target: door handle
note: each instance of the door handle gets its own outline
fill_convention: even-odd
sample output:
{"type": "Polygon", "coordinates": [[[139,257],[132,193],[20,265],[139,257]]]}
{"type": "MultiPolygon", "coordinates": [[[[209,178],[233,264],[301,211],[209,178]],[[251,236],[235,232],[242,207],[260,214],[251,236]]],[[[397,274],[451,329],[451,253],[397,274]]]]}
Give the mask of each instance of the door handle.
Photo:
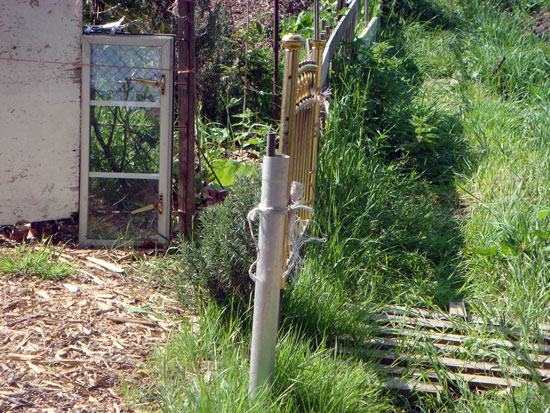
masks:
{"type": "Polygon", "coordinates": [[[158,79],[160,80],[153,80],[138,78],[132,78],[128,81],[146,85],[160,88],[162,96],[165,92],[165,76],[163,75],[158,79]]]}
{"type": "Polygon", "coordinates": [[[159,203],[151,204],[145,206],[131,211],[130,214],[133,215],[144,212],[150,211],[154,209],[156,209],[159,211],[159,215],[163,213],[163,195],[159,195],[159,203]]]}

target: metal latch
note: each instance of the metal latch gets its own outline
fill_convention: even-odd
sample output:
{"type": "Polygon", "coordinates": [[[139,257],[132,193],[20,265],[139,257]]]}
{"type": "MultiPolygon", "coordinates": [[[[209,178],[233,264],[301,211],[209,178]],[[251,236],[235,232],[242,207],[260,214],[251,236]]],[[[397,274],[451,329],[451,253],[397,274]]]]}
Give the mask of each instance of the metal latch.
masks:
{"type": "Polygon", "coordinates": [[[159,211],[159,215],[163,213],[163,195],[159,195],[159,203],[154,204],[150,204],[132,211],[129,213],[132,215],[153,210],[153,209],[157,209],[159,211]]]}
{"type": "Polygon", "coordinates": [[[163,75],[162,74],[158,81],[153,80],[137,78],[131,78],[129,81],[160,88],[162,96],[165,92],[165,76],[163,75]]]}

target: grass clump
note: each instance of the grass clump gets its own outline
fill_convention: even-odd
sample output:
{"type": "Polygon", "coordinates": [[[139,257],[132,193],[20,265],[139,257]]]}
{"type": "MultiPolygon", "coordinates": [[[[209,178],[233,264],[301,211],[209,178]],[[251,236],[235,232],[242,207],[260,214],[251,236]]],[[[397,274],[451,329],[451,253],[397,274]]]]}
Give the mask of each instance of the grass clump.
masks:
{"type": "Polygon", "coordinates": [[[11,275],[25,275],[34,276],[44,280],[60,280],[72,274],[74,268],[68,263],[60,260],[59,256],[51,246],[47,244],[43,244],[36,248],[25,246],[16,248],[15,251],[0,256],[0,272],[11,275]]]}
{"type": "Polygon", "coordinates": [[[322,342],[315,345],[295,331],[289,331],[279,340],[275,379],[271,389],[265,389],[253,401],[248,396],[249,352],[250,336],[239,315],[214,304],[201,308],[201,321],[199,326],[189,323],[182,324],[165,346],[157,348],[152,365],[157,387],[146,396],[158,405],[161,411],[172,412],[285,412],[366,412],[386,410],[389,406],[383,399],[374,365],[339,358],[333,349],[326,348],[322,342]]]}

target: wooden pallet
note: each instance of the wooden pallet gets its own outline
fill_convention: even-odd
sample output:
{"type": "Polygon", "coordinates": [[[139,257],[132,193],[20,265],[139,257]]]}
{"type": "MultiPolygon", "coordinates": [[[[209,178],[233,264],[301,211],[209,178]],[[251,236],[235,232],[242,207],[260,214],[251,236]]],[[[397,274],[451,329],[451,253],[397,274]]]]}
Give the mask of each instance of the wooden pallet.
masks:
{"type": "Polygon", "coordinates": [[[447,390],[452,392],[466,386],[473,390],[498,389],[509,391],[528,382],[534,382],[544,386],[550,385],[550,325],[539,326],[540,334],[528,344],[518,342],[519,330],[499,325],[496,321],[467,316],[463,302],[455,302],[450,304],[449,313],[436,312],[419,309],[408,309],[401,307],[387,307],[373,316],[368,330],[376,333],[359,348],[341,348],[341,352],[374,356],[380,360],[380,370],[389,377],[384,381],[385,387],[407,393],[426,393],[437,394],[447,390]],[[467,334],[473,330],[485,331],[483,338],[467,334]],[[486,339],[488,330],[493,332],[495,338],[486,339]],[[378,326],[373,329],[373,322],[378,326]]]}

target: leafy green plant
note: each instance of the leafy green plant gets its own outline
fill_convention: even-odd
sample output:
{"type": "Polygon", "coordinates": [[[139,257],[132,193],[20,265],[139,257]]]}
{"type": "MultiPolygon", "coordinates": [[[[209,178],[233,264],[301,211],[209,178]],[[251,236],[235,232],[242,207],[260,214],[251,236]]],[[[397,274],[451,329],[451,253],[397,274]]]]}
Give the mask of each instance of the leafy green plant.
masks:
{"type": "Polygon", "coordinates": [[[192,284],[201,293],[208,295],[220,302],[226,303],[231,301],[245,305],[249,303],[252,282],[248,274],[248,268],[255,259],[256,252],[246,218],[248,212],[259,203],[260,189],[260,174],[255,171],[248,175],[236,175],[230,194],[223,203],[211,206],[205,209],[200,213],[198,226],[194,241],[182,243],[180,254],[181,264],[181,278],[185,284],[192,284]]]}
{"type": "Polygon", "coordinates": [[[72,266],[68,263],[60,260],[59,254],[47,242],[36,248],[25,246],[17,247],[14,252],[10,252],[0,256],[0,272],[8,274],[36,276],[41,279],[60,280],[70,275],[74,270],[72,266]]]}

